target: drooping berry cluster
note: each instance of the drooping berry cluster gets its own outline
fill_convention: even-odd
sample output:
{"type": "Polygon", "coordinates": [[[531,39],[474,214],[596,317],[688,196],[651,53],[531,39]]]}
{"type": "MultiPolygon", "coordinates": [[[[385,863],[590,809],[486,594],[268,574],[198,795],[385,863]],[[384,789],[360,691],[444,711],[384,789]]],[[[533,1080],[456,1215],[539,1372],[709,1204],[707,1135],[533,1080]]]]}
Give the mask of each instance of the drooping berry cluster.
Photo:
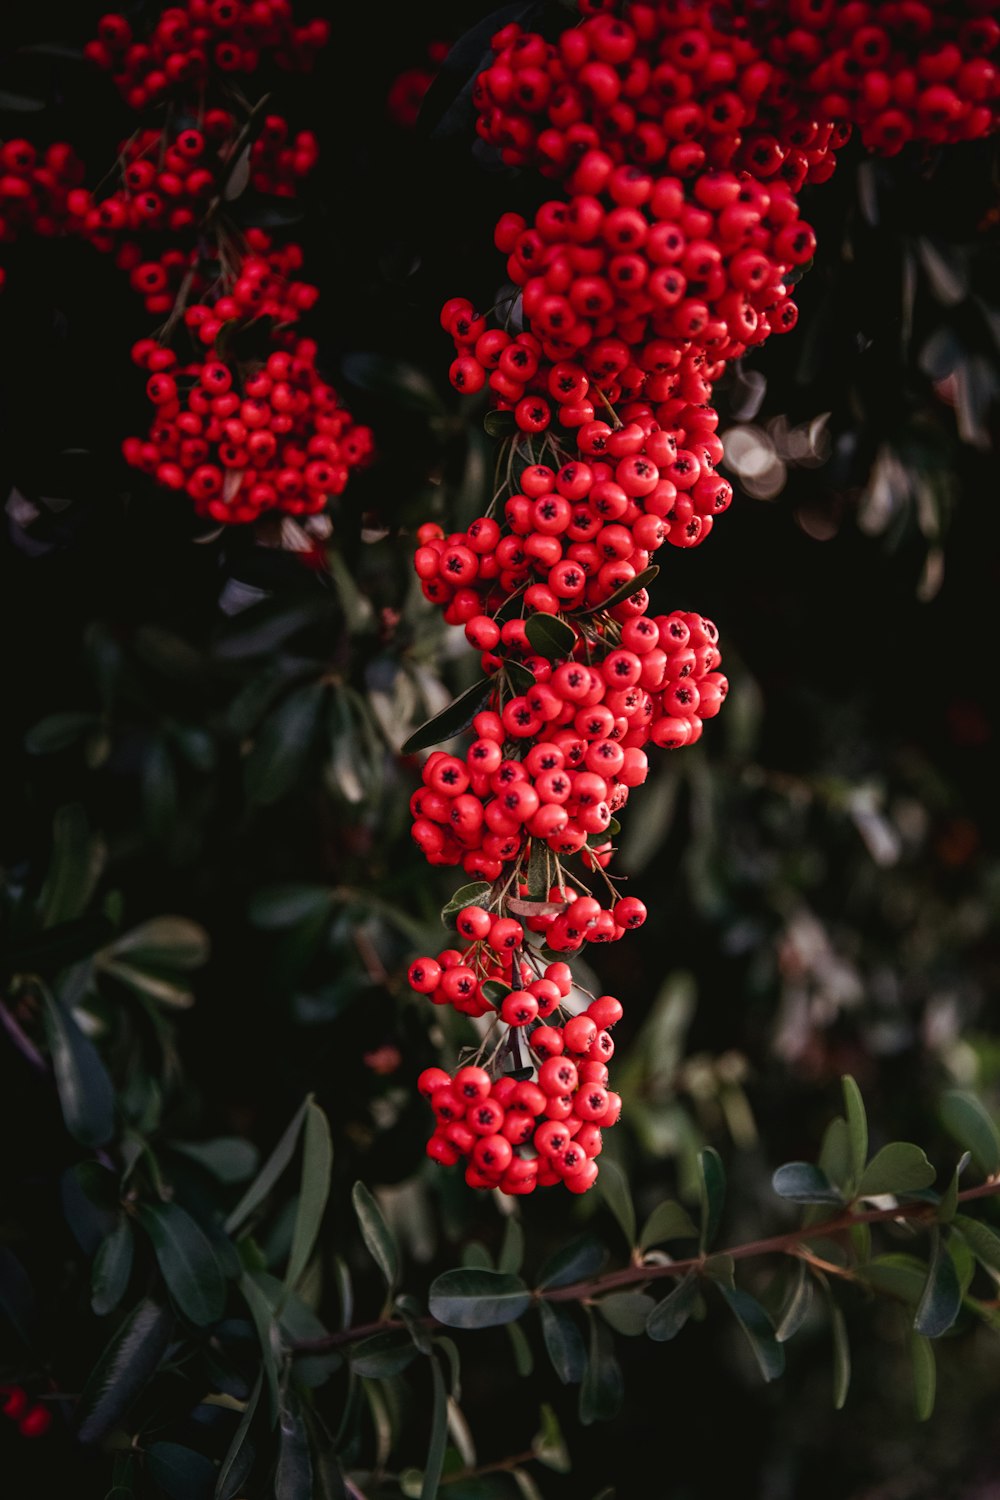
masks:
{"type": "Polygon", "coordinates": [[[83,171],[68,147],[53,146],[40,166],[29,143],[15,140],[0,149],[0,165],[11,169],[0,181],[0,205],[7,200],[18,206],[0,218],[0,241],[25,222],[42,233],[73,232],[114,258],[151,315],[166,320],[155,335],[138,343],[133,359],[145,371],[152,412],[148,434],[124,441],[125,460],[170,490],[186,492],[198,512],[221,522],[249,522],[268,511],[312,515],[342,492],[350,470],[372,455],[371,433],[354,423],[315,367],[316,347],[295,326],[318,299],[318,288],[299,278],[304,256],[298,244],[275,245],[263,229],[240,229],[226,209],[246,188],[288,199],[317,162],[317,141],[310,130],[294,131],[282,115],[252,109],[230,77],[254,72],[267,60],[286,70],[307,70],[330,33],[327,21],[297,24],[288,0],[190,0],[151,17],[147,36],[134,35],[130,21],[118,13],[103,16],[87,55],[112,74],[129,106],[140,111],[169,95],[168,123],[141,127],[119,147],[116,173],[93,192],[82,186],[83,171]]]}
{"type": "Polygon", "coordinates": [[[486,680],[464,752],[433,751],[411,802],[414,838],[431,864],[458,865],[481,882],[458,892],[456,926],[465,946],[418,959],[409,972],[413,989],[478,1021],[482,1045],[454,1077],[432,1067],[420,1079],[437,1121],[427,1152],[443,1164],[465,1160],[468,1183],[519,1194],[560,1181],[583,1192],[596,1180],[602,1127],[617,1120],[621,1102],[605,1086],[619,1001],[581,992],[559,955],[618,938],[647,919],[643,902],[620,894],[604,871],[612,856],[617,813],[647,774],[646,746],[677,748],[695,742],[726,696],[714,624],[693,613],[650,614],[651,559],[664,545],[697,546],[731,502],[711,396],[726,363],[797,321],[790,289],[816,249],[795,197],[805,182],[824,182],[855,125],[869,148],[891,154],[909,137],[938,142],[976,138],[998,124],[1000,28],[985,1],[957,7],[906,0],[875,6],[804,0],[750,7],[698,0],[630,4],[623,18],[600,0],[579,0],[587,18],[552,42],[508,24],[493,38],[494,58],[475,83],[479,133],[509,163],[564,181],[567,197],[542,202],[531,220],[506,212],[494,235],[513,287],[498,299],[498,327],[459,297],[444,305],[441,322],[457,347],[450,380],[465,394],[487,389],[494,409],[510,413],[505,485],[487,514],[449,536],[431,523],[419,529],[415,565],[424,593],[480,652],[486,680]],[[609,897],[604,908],[585,883],[602,877],[609,897]]]}

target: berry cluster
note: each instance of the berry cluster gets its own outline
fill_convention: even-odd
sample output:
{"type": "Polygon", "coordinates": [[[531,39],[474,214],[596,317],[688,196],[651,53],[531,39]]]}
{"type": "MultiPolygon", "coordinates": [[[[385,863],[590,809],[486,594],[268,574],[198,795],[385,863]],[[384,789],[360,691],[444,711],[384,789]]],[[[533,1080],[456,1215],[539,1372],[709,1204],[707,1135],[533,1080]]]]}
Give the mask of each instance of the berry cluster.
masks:
{"type": "Polygon", "coordinates": [[[426,61],[421,65],[408,68],[394,78],[386,99],[386,110],[391,120],[402,129],[409,130],[415,127],[424,98],[434,81],[450,49],[449,42],[436,41],[429,44],[426,50],[426,61]]]}
{"type": "Polygon", "coordinates": [[[22,1437],[31,1439],[44,1436],[50,1429],[52,1422],[52,1414],[49,1408],[41,1404],[31,1402],[25,1389],[19,1385],[0,1385],[0,1413],[15,1422],[22,1437]]]}
{"type": "Polygon", "coordinates": [[[695,613],[650,614],[651,559],[664,545],[697,546],[733,497],[716,467],[722,456],[712,392],[727,363],[797,321],[789,290],[816,250],[795,198],[803,183],[825,181],[855,124],[868,147],[890,153],[909,136],[937,142],[981,136],[997,124],[999,26],[976,0],[963,9],[908,0],[877,5],[810,0],[745,7],[705,0],[632,3],[624,19],[598,0],[579,1],[586,18],[552,42],[508,24],[493,38],[494,58],[475,83],[479,133],[511,165],[532,165],[564,184],[566,196],[541,203],[531,220],[506,212],[494,234],[516,296],[501,298],[504,326],[493,326],[464,298],[451,298],[440,316],[457,349],[450,380],[465,394],[487,389],[494,409],[511,414],[506,483],[489,511],[458,534],[421,526],[414,561],[424,594],[481,654],[486,697],[463,753],[432,752],[411,802],[413,837],[431,864],[460,865],[481,883],[458,893],[456,927],[466,946],[418,959],[409,972],[413,989],[472,1018],[484,1030],[480,1049],[454,1076],[432,1067],[420,1079],[437,1121],[427,1152],[443,1164],[465,1160],[468,1183],[519,1194],[560,1181],[582,1192],[596,1179],[601,1127],[617,1119],[620,1103],[605,1087],[619,1002],[605,995],[586,1008],[561,955],[620,938],[648,915],[641,900],[620,894],[607,874],[618,812],[647,775],[646,747],[678,748],[696,741],[726,695],[715,626],[695,613]],[[602,877],[610,897],[604,907],[585,885],[590,874],[602,877]]]}
{"type": "Polygon", "coordinates": [[[97,37],[86,45],[85,52],[90,61],[111,74],[126,103],[138,112],[172,91],[202,85],[216,74],[249,75],[256,73],[265,57],[284,70],[300,72],[311,70],[317,54],[329,41],[330,24],[320,18],[302,25],[296,24],[290,0],[189,0],[162,10],[144,41],[137,38],[126,15],[111,12],[100,19],[97,37]]]}
{"type": "MultiPolygon", "coordinates": [[[[471,1188],[498,1188],[509,1195],[525,1195],[537,1187],[563,1183],[572,1193],[584,1193],[599,1175],[596,1160],[603,1147],[602,1130],[616,1124],[621,1112],[621,1099],[608,1085],[607,1061],[615,1051],[609,1029],[623,1014],[619,1001],[610,995],[597,997],[582,1011],[566,1015],[562,1003],[574,990],[568,965],[554,962],[535,978],[528,964],[521,964],[523,989],[509,990],[499,1010],[510,1031],[501,1048],[520,1057],[519,1030],[542,1018],[545,1023],[532,1026],[527,1044],[536,1081],[472,1064],[460,1067],[453,1076],[435,1066],[421,1073],[418,1085],[433,1109],[437,1124],[426,1148],[431,1159],[448,1166],[466,1159],[465,1178],[471,1188]]],[[[434,960],[421,959],[411,969],[411,981],[419,990],[429,983],[434,969],[442,974],[439,990],[451,974],[472,973],[456,955],[444,972],[434,960]]]]}
{"type": "Polygon", "coordinates": [[[172,351],[151,340],[141,340],[134,350],[134,361],[149,372],[146,391],[157,412],[147,440],[128,438],[123,446],[126,460],[168,489],[187,491],[198,513],[218,521],[251,522],[263,512],[277,508],[295,515],[316,513],[345,488],[350,468],[370,456],[369,430],[357,427],[339,403],[335,390],[319,377],[315,366],[316,344],[303,338],[289,350],[276,350],[237,390],[231,365],[211,356],[181,365],[172,351]]]}
{"type": "Polygon", "coordinates": [[[289,198],[316,163],[319,151],[312,131],[293,132],[284,116],[251,109],[228,75],[255,72],[266,54],[282,69],[307,69],[330,32],[326,21],[297,25],[288,0],[192,0],[159,13],[146,40],[137,39],[124,15],[106,14],[86,52],[100,66],[111,70],[129,106],[140,111],[171,91],[167,124],[139,128],[119,148],[116,181],[97,193],[82,186],[83,170],[68,146],[51,146],[41,162],[28,141],[10,141],[0,148],[0,242],[25,225],[44,235],[62,230],[85,238],[101,253],[111,254],[150,314],[165,321],[157,336],[138,341],[133,359],[148,375],[146,390],[153,409],[148,435],[125,440],[125,460],[170,490],[187,492],[198,512],[223,522],[247,522],[272,509],[299,515],[315,513],[343,490],[350,470],[372,454],[371,434],[352,420],[315,367],[316,347],[294,327],[319,297],[317,287],[299,278],[303,250],[293,242],[277,247],[262,229],[241,229],[227,216],[226,205],[249,185],[259,192],[289,198]],[[240,346],[261,351],[252,357],[235,354],[240,346]]]}

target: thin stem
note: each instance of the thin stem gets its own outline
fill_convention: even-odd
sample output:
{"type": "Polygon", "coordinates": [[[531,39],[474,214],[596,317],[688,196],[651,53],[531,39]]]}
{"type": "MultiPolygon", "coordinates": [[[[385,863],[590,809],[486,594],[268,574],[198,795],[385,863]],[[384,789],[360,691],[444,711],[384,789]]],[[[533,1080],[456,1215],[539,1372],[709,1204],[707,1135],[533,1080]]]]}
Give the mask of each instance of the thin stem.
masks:
{"type": "MultiPolygon", "coordinates": [[[[636,1265],[561,1287],[537,1289],[533,1294],[536,1300],[590,1302],[605,1293],[627,1287],[703,1271],[708,1260],[724,1255],[735,1261],[745,1260],[768,1254],[791,1254],[817,1264],[819,1259],[804,1247],[808,1241],[842,1234],[857,1226],[897,1221],[934,1222],[935,1204],[913,1203],[895,1207],[855,1212],[849,1209],[825,1221],[707,1254],[657,1265],[636,1265]]],[[[405,1327],[401,1319],[387,1318],[327,1335],[320,1339],[299,1342],[291,1345],[293,1354],[316,1353],[356,1341],[375,1333],[405,1327]]],[[[964,1203],[1000,1195],[1000,1176],[958,1193],[958,1203],[964,1203]]],[[[419,1322],[431,1329],[446,1327],[428,1315],[419,1322]]],[[[822,1270],[842,1274],[841,1269],[823,1261],[822,1270]]]]}

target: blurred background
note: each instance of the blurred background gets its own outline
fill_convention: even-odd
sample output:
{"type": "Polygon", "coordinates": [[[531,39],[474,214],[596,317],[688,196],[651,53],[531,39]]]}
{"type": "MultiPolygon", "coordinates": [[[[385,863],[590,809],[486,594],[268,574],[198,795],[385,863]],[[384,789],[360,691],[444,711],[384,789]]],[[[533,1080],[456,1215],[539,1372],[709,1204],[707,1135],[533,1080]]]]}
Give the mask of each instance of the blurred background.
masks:
{"type": "MultiPolygon", "coordinates": [[[[127,351],[150,322],[118,272],[85,245],[23,242],[4,253],[9,285],[0,299],[4,638],[0,839],[10,1012],[17,1019],[17,975],[78,973],[133,1131],[162,1154],[222,1136],[268,1148],[310,1089],[331,1118],[336,1153],[329,1248],[355,1268],[362,1316],[377,1316],[379,1290],[337,1205],[358,1176],[380,1195],[419,1288],[476,1242],[495,1252],[505,1225],[497,1206],[423,1160],[428,1113],[412,1087],[419,1069],[462,1044],[459,1028],[407,991],[405,965],[431,942],[455,877],[427,870],[409,843],[407,805],[419,768],[396,753],[409,731],[472,678],[463,638],[445,639],[409,570],[413,531],[424,519],[464,525],[493,493],[493,450],[478,399],[460,401],[446,384],[451,345],[436,316],[449,294],[491,305],[503,276],[491,229],[501,210],[536,205],[546,190],[474,149],[467,88],[491,28],[439,59],[490,7],[439,1],[425,7],[341,6],[318,74],[281,104],[321,137],[321,164],[289,215],[245,197],[236,211],[304,244],[323,368],[377,441],[377,463],[351,481],[323,547],[293,527],[215,532],[124,468],[119,442],[144,426],[146,398],[127,351]],[[75,925],[66,952],[44,946],[54,910],[75,925]],[[154,942],[128,937],[170,916],[154,942]],[[418,123],[416,98],[435,75],[418,123]]],[[[988,143],[873,162],[848,147],[832,182],[802,194],[820,249],[797,290],[800,325],[736,368],[720,388],[727,469],[738,496],[704,547],[667,557],[653,589],[657,609],[691,608],[716,619],[731,696],[696,748],[664,754],[625,815],[618,862],[653,914],[643,931],[593,957],[599,984],[625,1000],[614,1073],[626,1110],[608,1148],[626,1170],[639,1210],[693,1191],[697,1150],[712,1143],[726,1160],[732,1191],[723,1240],[731,1245],[794,1223],[768,1186],[779,1161],[814,1157],[846,1071],[863,1087],[875,1145],[902,1136],[947,1159],[935,1102],[944,1086],[970,1087],[1000,1104],[997,737],[1000,689],[989,659],[1000,579],[996,401],[1000,380],[998,152],[988,143]]],[[[545,1366],[522,1380],[503,1330],[481,1334],[465,1355],[463,1408],[486,1465],[530,1445],[540,1398],[555,1406],[574,1460],[571,1474],[539,1476],[543,1494],[705,1500],[738,1489],[761,1500],[996,1500],[1000,1356],[987,1331],[963,1327],[940,1348],[938,1410],[916,1428],[901,1309],[849,1290],[842,1303],[856,1350],[847,1410],[832,1412],[829,1332],[821,1317],[790,1347],[787,1379],[765,1388],[737,1333],[715,1316],[668,1347],[619,1339],[628,1398],[615,1422],[584,1429],[545,1366]]],[[[106,1337],[87,1305],[88,1235],[66,1180],[82,1154],[65,1134],[49,1083],[0,1037],[0,1251],[27,1269],[35,1310],[31,1354],[0,1332],[0,1380],[46,1376],[55,1393],[77,1392],[106,1337]]],[[[69,55],[89,36],[99,8],[41,3],[5,16],[0,54],[0,135],[74,140],[96,182],[131,126],[111,86],[69,55]],[[30,112],[9,108],[9,93],[41,100],[30,112]]],[[[105,1454],[82,1455],[62,1427],[30,1445],[0,1422],[0,1457],[12,1500],[71,1482],[76,1497],[103,1496],[113,1487],[105,1454]]],[[[615,1232],[596,1194],[579,1203],[541,1194],[521,1212],[536,1257],[563,1240],[571,1222],[615,1232]]],[[[495,1478],[448,1487],[454,1497],[514,1493],[495,1478]]],[[[400,1447],[420,1441],[420,1400],[400,1422],[400,1447]]],[[[25,1290],[6,1260],[4,1306],[25,1290]]],[[[289,1231],[278,1215],[267,1252],[279,1256],[289,1231]]]]}

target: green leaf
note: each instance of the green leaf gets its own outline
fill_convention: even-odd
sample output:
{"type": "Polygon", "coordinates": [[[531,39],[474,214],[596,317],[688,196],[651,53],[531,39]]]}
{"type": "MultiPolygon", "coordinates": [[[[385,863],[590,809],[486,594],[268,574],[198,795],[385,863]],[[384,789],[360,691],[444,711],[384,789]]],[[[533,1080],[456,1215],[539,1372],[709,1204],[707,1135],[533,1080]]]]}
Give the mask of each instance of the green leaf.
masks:
{"type": "Polygon", "coordinates": [[[750,1344],[764,1379],[769,1382],[783,1374],[785,1366],[784,1347],[776,1340],[773,1327],[764,1309],[749,1293],[738,1287],[733,1288],[717,1283],[720,1291],[743,1330],[750,1344]]]}
{"type": "Polygon", "coordinates": [[[411,734],[401,747],[401,754],[409,755],[451,739],[469,726],[475,716],[486,704],[494,688],[495,678],[482,678],[468,688],[439,713],[426,721],[411,734]]]}
{"type": "Polygon", "coordinates": [[[264,806],[274,803],[292,791],[302,776],[312,750],[327,689],[323,683],[311,682],[290,693],[266,719],[255,736],[253,746],[244,764],[244,779],[247,796],[254,805],[264,806]]]}
{"type": "Polygon", "coordinates": [[[481,905],[490,898],[492,887],[488,882],[479,881],[465,884],[455,891],[441,911],[441,920],[446,925],[454,925],[450,920],[468,905],[481,905]]]}
{"type": "Polygon", "coordinates": [[[586,1351],[582,1335],[571,1312],[561,1305],[541,1299],[538,1304],[546,1350],[559,1380],[564,1384],[576,1384],[582,1379],[586,1363],[586,1351]]]}
{"type": "Polygon", "coordinates": [[[248,1306],[257,1334],[261,1352],[262,1375],[267,1380],[269,1400],[269,1414],[272,1424],[277,1419],[279,1391],[277,1360],[280,1349],[280,1334],[275,1321],[273,1308],[261,1285],[249,1274],[244,1273],[239,1280],[239,1289],[248,1306]]]}
{"type": "Polygon", "coordinates": [[[588,615],[603,611],[608,611],[648,586],[658,574],[660,570],[659,565],[651,565],[630,580],[623,584],[599,604],[588,609],[574,612],[583,615],[588,615]]]}
{"type": "Polygon", "coordinates": [[[981,1103],[974,1095],[959,1091],[949,1091],[943,1095],[941,1102],[941,1119],[945,1128],[962,1147],[970,1152],[978,1168],[990,1178],[1000,1172],[1000,1134],[994,1122],[981,1103]]]}
{"type": "Polygon", "coordinates": [[[53,822],[53,854],[39,901],[39,910],[44,928],[48,928],[81,917],[93,896],[105,862],[105,851],[102,841],[91,832],[85,811],[79,804],[68,804],[57,809],[53,822]]]}
{"type": "Polygon", "coordinates": [[[955,1228],[959,1231],[978,1261],[989,1270],[1000,1273],[1000,1238],[995,1231],[981,1221],[959,1214],[953,1220],[955,1228]]]}
{"type": "Polygon", "coordinates": [[[136,1306],[118,1327],[89,1376],[78,1405],[78,1437],[83,1444],[96,1444],[123,1419],[156,1370],[169,1344],[173,1321],[169,1309],[147,1297],[136,1306]]]}
{"type": "Polygon", "coordinates": [[[250,1142],[240,1137],[218,1137],[203,1141],[171,1141],[170,1146],[172,1150],[199,1164],[220,1182],[229,1185],[241,1183],[249,1179],[257,1168],[259,1157],[256,1147],[250,1142]]]}
{"type": "Polygon", "coordinates": [[[684,1276],[663,1300],[656,1304],[647,1316],[646,1333],[653,1341],[663,1342],[670,1341],[681,1331],[695,1307],[698,1295],[698,1281],[696,1275],[692,1272],[684,1276]]]}
{"type": "Polygon", "coordinates": [[[333,1153],[329,1124],[323,1110],[311,1099],[307,1103],[304,1133],[303,1154],[299,1196],[285,1283],[290,1290],[295,1290],[308,1264],[319,1233],[329,1192],[333,1153]]]}
{"type": "Polygon", "coordinates": [[[819,1203],[840,1205],[843,1201],[841,1193],[818,1166],[806,1162],[796,1161],[782,1165],[774,1173],[772,1179],[773,1190],[781,1197],[800,1204],[812,1204],[819,1203]]]}
{"type": "Polygon", "coordinates": [[[117,1307],[125,1294],[132,1271],[134,1248],[133,1233],[128,1219],[122,1214],[115,1227],[102,1242],[94,1259],[91,1278],[91,1305],[95,1316],[105,1316],[117,1307]]]}
{"type": "Polygon", "coordinates": [[[835,1410],[842,1410],[846,1402],[851,1380],[851,1355],[845,1319],[840,1308],[830,1294],[829,1301],[833,1347],[833,1397],[835,1410]]]}
{"type": "Polygon", "coordinates": [[[391,1295],[397,1285],[399,1270],[399,1257],[397,1245],[377,1202],[363,1182],[357,1181],[352,1191],[352,1202],[366,1246],[379,1268],[391,1295]]]}
{"type": "Polygon", "coordinates": [[[579,1281],[585,1281],[596,1275],[602,1268],[607,1252],[603,1244],[591,1235],[585,1235],[576,1238],[558,1250],[545,1262],[535,1284],[539,1289],[564,1287],[579,1281]]]}
{"type": "Polygon", "coordinates": [[[590,1328],[590,1343],[586,1369],[580,1389],[579,1402],[579,1419],[585,1427],[596,1421],[612,1420],[620,1412],[624,1398],[624,1384],[621,1370],[615,1355],[612,1330],[588,1308],[590,1328]]]}
{"type": "Polygon", "coordinates": [[[418,414],[440,414],[443,409],[442,401],[436,389],[423,370],[402,360],[381,353],[360,351],[347,354],[341,360],[341,370],[344,378],[352,384],[383,398],[402,409],[418,414]]]}
{"type": "Polygon", "coordinates": [[[279,1450],[274,1492],[276,1500],[313,1500],[313,1470],[308,1439],[299,1401],[293,1388],[288,1387],[279,1411],[279,1450]]]}
{"type": "Polygon", "coordinates": [[[300,1132],[312,1099],[310,1094],[302,1104],[255,1180],[225,1221],[224,1229],[232,1235],[267,1197],[288,1166],[294,1154],[300,1132]]]}
{"type": "Polygon", "coordinates": [[[934,1408],[936,1389],[936,1363],[934,1349],[930,1340],[916,1332],[910,1332],[909,1348],[913,1374],[915,1409],[918,1422],[929,1420],[934,1408]]]}
{"type": "Polygon", "coordinates": [[[648,1317],[656,1306],[654,1299],[646,1293],[634,1291],[624,1291],[607,1294],[594,1304],[599,1313],[611,1327],[624,1336],[635,1337],[645,1333],[648,1317]]]}
{"type": "Polygon", "coordinates": [[[531,1304],[531,1294],[520,1277],[508,1273],[468,1267],[446,1271],[436,1278],[430,1287],[429,1306],[431,1315],[449,1327],[478,1328],[500,1325],[520,1318],[531,1304]]]}
{"type": "Polygon", "coordinates": [[[433,1384],[433,1404],[429,1450],[419,1500],[436,1500],[442,1474],[447,1446],[448,1424],[448,1403],[444,1380],[438,1359],[433,1355],[430,1360],[433,1384]]]}
{"type": "Polygon", "coordinates": [[[568,657],[576,644],[577,636],[572,626],[560,617],[545,613],[536,613],[525,617],[525,631],[529,643],[535,654],[553,660],[568,657]]]}
{"type": "Polygon", "coordinates": [[[149,920],[130,930],[111,945],[110,951],[117,957],[128,954],[128,962],[137,967],[164,965],[173,969],[190,970],[205,965],[210,955],[210,943],[207,931],[197,923],[185,917],[174,915],[164,915],[149,920]]]}
{"type": "Polygon", "coordinates": [[[858,1274],[875,1289],[916,1305],[922,1296],[927,1278],[927,1267],[915,1257],[897,1252],[877,1257],[861,1268],[858,1274]]]}
{"type": "Polygon", "coordinates": [[[330,597],[311,594],[291,602],[284,598],[267,598],[241,611],[219,627],[213,646],[213,654],[224,661],[264,656],[273,658],[279,647],[304,628],[328,619],[332,613],[330,597]]]}
{"type": "Polygon", "coordinates": [[[849,1075],[845,1075],[841,1080],[844,1099],[850,1154],[852,1176],[856,1181],[863,1172],[867,1161],[868,1147],[868,1129],[866,1111],[861,1093],[855,1080],[849,1075]]]}
{"type": "Polygon", "coordinates": [[[5,90],[0,90],[0,111],[19,113],[39,112],[45,110],[45,100],[5,90]]]}
{"type": "Polygon", "coordinates": [[[168,1441],[158,1441],[150,1445],[146,1454],[147,1472],[162,1492],[172,1500],[207,1500],[212,1495],[216,1479],[216,1466],[207,1456],[190,1448],[168,1441]]]}
{"type": "Polygon", "coordinates": [[[848,1124],[844,1118],[838,1115],[830,1121],[825,1131],[818,1159],[818,1165],[831,1181],[843,1189],[852,1183],[852,1149],[848,1124]]]}
{"type": "Polygon", "coordinates": [[[520,1324],[513,1322],[505,1325],[505,1330],[513,1352],[516,1373],[520,1379],[525,1379],[531,1376],[534,1370],[534,1359],[531,1347],[520,1324]]]}
{"type": "Polygon", "coordinates": [[[916,1332],[927,1338],[938,1338],[953,1325],[961,1309],[962,1293],[954,1261],[948,1251],[944,1237],[936,1227],[932,1232],[932,1251],[926,1283],[916,1311],[913,1327],[916,1332]]]}
{"type": "Polygon", "coordinates": [[[636,1220],[635,1211],[627,1178],[617,1163],[610,1159],[601,1162],[597,1185],[600,1192],[619,1225],[630,1249],[634,1246],[636,1237],[636,1220]]]}
{"type": "Polygon", "coordinates": [[[137,1211],[139,1220],[150,1236],[159,1266],[171,1295],[181,1312],[197,1326],[206,1326],[219,1320],[225,1308],[226,1284],[210,1241],[196,1221],[176,1203],[140,1204],[137,1211]]]}
{"type": "Polygon", "coordinates": [[[518,431],[513,412],[509,411],[491,410],[486,413],[483,419],[483,427],[488,436],[501,438],[511,436],[518,431]]]}
{"type": "Polygon", "coordinates": [[[549,1404],[543,1402],[540,1413],[541,1426],[532,1443],[532,1453],[537,1462],[557,1473],[564,1474],[569,1473],[571,1468],[570,1456],[555,1412],[549,1404]]]}
{"type": "Polygon", "coordinates": [[[697,1239],[699,1232],[685,1209],[678,1203],[672,1200],[666,1200],[654,1209],[647,1220],[639,1236],[638,1247],[642,1250],[664,1242],[674,1240],[697,1239]]]}
{"type": "Polygon", "coordinates": [[[775,1336],[779,1343],[784,1343],[791,1339],[802,1325],[810,1310],[812,1299],[812,1282],[805,1263],[802,1259],[798,1258],[785,1296],[776,1320],[775,1336]]]}
{"type": "Polygon", "coordinates": [[[215,1491],[216,1500],[232,1500],[240,1491],[253,1465],[255,1454],[254,1446],[250,1441],[250,1432],[262,1392],[264,1376],[260,1369],[248,1398],[247,1403],[220,1470],[215,1491]]]}
{"type": "Polygon", "coordinates": [[[47,716],[38,722],[25,734],[24,745],[27,752],[32,755],[41,755],[57,752],[70,747],[101,724],[100,716],[91,712],[62,712],[47,716]]]}
{"type": "Polygon", "coordinates": [[[419,1352],[407,1330],[388,1330],[373,1335],[361,1341],[351,1349],[349,1356],[351,1366],[355,1373],[367,1378],[384,1379],[399,1373],[411,1364],[419,1352]]]}
{"type": "Polygon", "coordinates": [[[698,1161],[700,1181],[702,1220],[700,1243],[703,1252],[711,1246],[718,1231],[725,1199],[726,1183],[724,1168],[718,1153],[712,1147],[706,1147],[699,1154],[698,1161]]]}
{"type": "Polygon", "coordinates": [[[511,1215],[507,1220],[503,1240],[498,1258],[498,1269],[502,1272],[516,1274],[520,1272],[523,1263],[524,1249],[524,1235],[520,1222],[515,1216],[511,1215]]]}
{"type": "Polygon", "coordinates": [[[42,988],[45,1026],[64,1123],[70,1135],[82,1145],[93,1147],[105,1144],[113,1134],[115,1122],[115,1098],[111,1080],[93,1043],[83,1034],[69,1010],[58,1001],[47,988],[42,988]]]}
{"type": "Polygon", "coordinates": [[[936,1172],[923,1151],[916,1145],[906,1142],[894,1142],[882,1148],[868,1164],[857,1185],[856,1196],[861,1197],[879,1196],[885,1194],[903,1194],[928,1187],[935,1181],[936,1172]]]}
{"type": "Polygon", "coordinates": [[[953,1222],[957,1210],[960,1179],[963,1172],[971,1159],[971,1152],[965,1151],[956,1166],[938,1205],[937,1216],[938,1222],[944,1224],[953,1222]]]}

